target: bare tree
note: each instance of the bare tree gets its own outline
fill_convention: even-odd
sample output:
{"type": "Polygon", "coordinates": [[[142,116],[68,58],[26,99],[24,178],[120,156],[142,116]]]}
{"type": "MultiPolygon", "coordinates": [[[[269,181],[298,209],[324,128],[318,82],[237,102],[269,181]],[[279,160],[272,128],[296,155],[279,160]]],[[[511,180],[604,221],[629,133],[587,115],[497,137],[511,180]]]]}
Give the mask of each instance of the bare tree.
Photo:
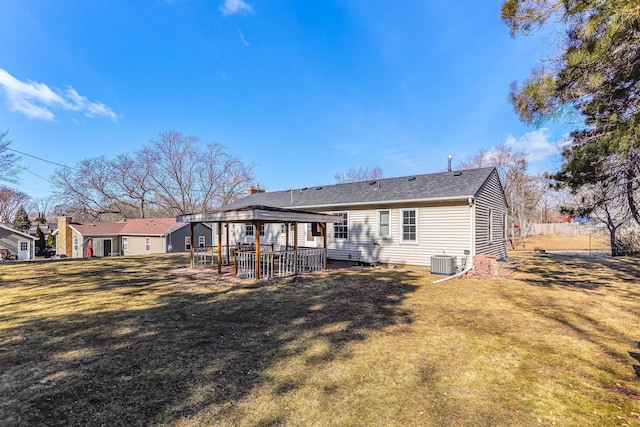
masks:
{"type": "Polygon", "coordinates": [[[0,187],[0,223],[7,223],[12,222],[20,206],[29,200],[29,196],[22,192],[17,191],[7,187],[0,187]]]}
{"type": "Polygon", "coordinates": [[[145,217],[183,214],[213,209],[233,200],[242,194],[253,179],[253,166],[245,164],[237,158],[227,153],[221,144],[207,144],[203,147],[196,136],[187,136],[175,131],[168,131],[161,134],[142,149],[132,154],[121,155],[111,160],[101,157],[80,161],[76,167],[60,169],[53,178],[58,188],[57,195],[69,211],[74,211],[77,218],[88,216],[92,219],[105,219],[114,217],[145,217]]]}
{"type": "Polygon", "coordinates": [[[187,136],[175,131],[169,131],[160,134],[158,138],[151,141],[151,144],[140,153],[141,159],[151,166],[151,179],[155,186],[156,203],[168,214],[175,215],[209,210],[220,206],[233,200],[244,193],[249,184],[253,179],[253,166],[244,164],[240,159],[227,153],[224,146],[214,143],[206,144],[205,149],[200,148],[199,139],[194,136],[187,136]]]}
{"type": "Polygon", "coordinates": [[[549,180],[543,175],[529,175],[528,170],[527,154],[523,151],[517,151],[503,143],[489,151],[481,149],[479,153],[470,158],[460,162],[459,167],[463,169],[483,167],[495,167],[497,171],[506,196],[509,207],[510,220],[511,224],[519,224],[526,234],[526,224],[537,220],[540,202],[549,190],[549,180]]]}
{"type": "Polygon", "coordinates": [[[10,149],[7,147],[13,142],[7,139],[8,131],[0,132],[0,182],[16,183],[18,174],[22,168],[18,164],[20,157],[15,154],[6,152],[10,149]]]}
{"type": "Polygon", "coordinates": [[[333,176],[338,183],[343,183],[363,181],[379,179],[383,178],[383,173],[382,169],[377,166],[372,168],[367,167],[351,168],[347,169],[344,173],[337,173],[333,176]]]}

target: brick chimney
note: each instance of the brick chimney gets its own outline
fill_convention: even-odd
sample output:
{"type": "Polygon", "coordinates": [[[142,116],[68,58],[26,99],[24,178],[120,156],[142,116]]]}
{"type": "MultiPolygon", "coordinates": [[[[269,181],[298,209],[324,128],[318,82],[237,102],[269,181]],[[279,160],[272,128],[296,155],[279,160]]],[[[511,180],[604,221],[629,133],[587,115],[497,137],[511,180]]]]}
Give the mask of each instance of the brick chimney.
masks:
{"type": "Polygon", "coordinates": [[[72,219],[71,217],[67,217],[66,215],[61,215],[63,216],[58,217],[58,232],[56,240],[56,254],[64,254],[68,257],[72,257],[72,233],[69,225],[72,219]]]}
{"type": "Polygon", "coordinates": [[[248,188],[247,193],[249,195],[260,193],[264,193],[267,191],[264,189],[260,188],[256,185],[257,186],[252,186],[248,188]]]}

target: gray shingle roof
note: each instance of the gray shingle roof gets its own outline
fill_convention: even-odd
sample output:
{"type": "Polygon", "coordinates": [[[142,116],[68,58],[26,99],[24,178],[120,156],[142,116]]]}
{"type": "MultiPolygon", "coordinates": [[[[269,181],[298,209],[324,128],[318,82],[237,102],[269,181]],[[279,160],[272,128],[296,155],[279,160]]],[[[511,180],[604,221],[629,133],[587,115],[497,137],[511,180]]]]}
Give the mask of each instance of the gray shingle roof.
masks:
{"type": "Polygon", "coordinates": [[[368,204],[390,203],[413,200],[437,200],[460,199],[475,196],[496,168],[479,168],[475,169],[392,178],[380,179],[372,181],[338,184],[252,194],[227,205],[223,208],[234,208],[251,205],[259,205],[279,207],[293,207],[300,208],[340,206],[368,204]]]}

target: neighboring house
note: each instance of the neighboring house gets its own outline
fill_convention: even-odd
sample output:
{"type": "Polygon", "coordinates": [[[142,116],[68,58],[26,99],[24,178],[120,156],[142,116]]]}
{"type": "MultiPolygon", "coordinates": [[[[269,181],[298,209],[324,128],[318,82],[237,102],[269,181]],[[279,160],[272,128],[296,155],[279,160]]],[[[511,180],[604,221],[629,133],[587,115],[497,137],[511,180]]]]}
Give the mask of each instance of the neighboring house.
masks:
{"type": "Polygon", "coordinates": [[[22,260],[34,259],[35,244],[36,238],[25,233],[13,229],[9,226],[0,224],[0,258],[6,258],[22,260]]]}
{"type": "MultiPolygon", "coordinates": [[[[98,222],[84,223],[72,222],[70,217],[62,216],[58,218],[57,243],[57,254],[63,254],[70,258],[81,258],[86,257],[90,246],[93,256],[135,255],[190,251],[192,245],[190,229],[188,224],[176,222],[175,218],[156,218],[126,219],[115,222],[98,222]]],[[[211,246],[213,241],[212,231],[210,227],[204,224],[200,224],[194,228],[195,246],[211,246]]]]}
{"type": "MultiPolygon", "coordinates": [[[[328,257],[332,259],[391,264],[430,265],[432,256],[456,256],[457,266],[463,266],[467,257],[482,254],[506,258],[507,222],[507,202],[495,167],[474,169],[313,187],[270,192],[250,187],[248,196],[224,207],[229,208],[258,205],[306,210],[343,216],[343,223],[328,224],[328,257]]],[[[228,224],[232,241],[253,241],[256,231],[261,233],[261,242],[285,245],[285,224],[265,224],[262,230],[257,231],[250,225],[228,224]]],[[[323,237],[313,224],[298,224],[298,244],[302,246],[321,247],[323,237]]]]}

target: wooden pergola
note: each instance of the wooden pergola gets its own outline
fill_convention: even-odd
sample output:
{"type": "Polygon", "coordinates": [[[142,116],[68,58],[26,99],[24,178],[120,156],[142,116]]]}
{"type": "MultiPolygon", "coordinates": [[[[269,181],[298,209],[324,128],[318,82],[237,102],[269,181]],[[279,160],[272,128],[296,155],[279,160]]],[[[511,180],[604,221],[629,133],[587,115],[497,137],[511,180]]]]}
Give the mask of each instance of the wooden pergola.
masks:
{"type": "MultiPolygon", "coordinates": [[[[326,266],[327,230],[326,224],[342,222],[342,218],[338,216],[300,210],[273,207],[267,206],[254,205],[239,208],[221,209],[203,213],[188,214],[177,216],[177,222],[190,223],[190,231],[192,246],[190,262],[192,268],[194,264],[193,253],[194,231],[195,225],[199,223],[216,223],[218,240],[217,251],[217,258],[218,274],[222,274],[222,230],[223,224],[227,224],[226,242],[227,252],[229,248],[229,234],[228,223],[241,223],[253,225],[255,230],[255,259],[260,260],[260,227],[266,223],[275,223],[286,224],[285,239],[287,247],[289,246],[289,224],[295,224],[293,235],[294,243],[293,247],[297,258],[298,248],[297,223],[310,223],[318,225],[320,233],[323,237],[323,246],[326,266]]],[[[255,279],[261,278],[260,262],[255,262],[255,279]]],[[[229,259],[229,253],[226,258],[229,259]]]]}

